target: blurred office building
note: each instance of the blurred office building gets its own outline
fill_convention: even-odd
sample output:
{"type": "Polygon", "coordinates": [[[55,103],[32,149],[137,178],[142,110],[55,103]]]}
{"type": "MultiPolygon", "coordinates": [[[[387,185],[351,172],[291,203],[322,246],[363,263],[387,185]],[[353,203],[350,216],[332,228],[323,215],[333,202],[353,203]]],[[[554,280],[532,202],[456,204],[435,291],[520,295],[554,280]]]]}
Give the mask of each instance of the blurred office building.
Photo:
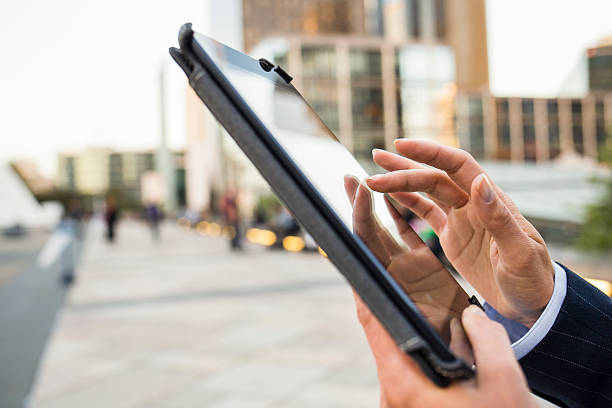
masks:
{"type": "MultiPolygon", "coordinates": [[[[116,195],[124,205],[138,207],[142,202],[142,179],[145,174],[156,171],[156,151],[127,151],[121,152],[105,148],[89,148],[77,153],[60,153],[58,160],[58,172],[56,185],[59,189],[76,193],[94,198],[100,198],[109,192],[116,195]]],[[[184,204],[184,152],[173,152],[174,160],[173,165],[177,187],[175,193],[178,202],[184,204]]]]}
{"type": "MultiPolygon", "coordinates": [[[[246,52],[257,58],[264,57],[285,68],[294,78],[293,82],[325,122],[366,167],[372,169],[371,152],[373,148],[391,148],[393,140],[399,137],[425,137],[451,145],[458,145],[453,119],[456,88],[455,58],[452,46],[446,41],[447,33],[455,27],[438,21],[446,21],[446,2],[421,0],[413,6],[401,5],[404,20],[392,20],[394,1],[364,0],[242,0],[242,30],[246,52]],[[408,25],[414,22],[421,28],[410,31],[414,36],[405,35],[408,25]],[[405,33],[397,36],[386,33],[405,33]]],[[[187,91],[187,199],[189,208],[199,212],[210,203],[211,192],[229,187],[256,192],[268,189],[232,143],[228,143],[214,124],[193,92],[187,91]]],[[[489,83],[487,75],[477,80],[476,90],[489,83]]],[[[486,72],[486,40],[484,58],[486,72]]]]}
{"type": "Polygon", "coordinates": [[[436,43],[391,42],[379,37],[290,35],[282,38],[274,38],[262,41],[253,51],[253,55],[262,56],[287,69],[294,77],[293,84],[301,92],[327,125],[365,166],[371,166],[371,149],[376,148],[391,148],[393,140],[399,137],[416,137],[434,139],[450,145],[457,145],[453,127],[453,107],[455,91],[453,53],[448,46],[436,43]]]}
{"type": "MultiPolygon", "coordinates": [[[[242,31],[244,50],[255,58],[264,57],[283,67],[294,77],[293,83],[329,127],[369,170],[373,169],[371,148],[392,148],[392,141],[398,137],[425,138],[466,149],[478,158],[528,163],[561,160],[594,164],[603,151],[612,122],[612,105],[610,95],[610,40],[602,41],[599,46],[588,51],[591,91],[586,95],[569,95],[552,98],[512,97],[491,94],[489,83],[485,0],[242,0],[242,26],[233,28],[242,31]]],[[[218,128],[197,97],[190,90],[187,103],[188,141],[188,207],[200,212],[209,202],[210,192],[228,187],[258,191],[267,189],[248,161],[218,128]],[[214,176],[202,181],[204,166],[214,176]]]]}
{"type": "Polygon", "coordinates": [[[349,0],[242,0],[244,49],[248,52],[265,39],[274,36],[283,36],[289,34],[301,34],[310,35],[331,34],[364,35],[366,31],[366,3],[377,3],[377,1],[349,0]]]}
{"type": "Polygon", "coordinates": [[[540,162],[571,157],[596,161],[606,147],[607,133],[612,125],[612,94],[590,93],[582,98],[544,98],[500,97],[485,93],[462,93],[457,96],[456,107],[457,131],[461,146],[478,158],[519,161],[536,161],[540,162]]]}
{"type": "Polygon", "coordinates": [[[379,9],[382,26],[381,31],[386,39],[394,41],[408,41],[428,44],[433,43],[445,44],[452,49],[454,56],[455,81],[459,92],[467,90],[485,90],[489,87],[485,0],[387,0],[379,2],[379,9]]]}
{"type": "Polygon", "coordinates": [[[506,97],[491,94],[487,91],[458,93],[456,103],[456,124],[460,145],[479,158],[532,162],[543,162],[553,160],[582,160],[593,164],[600,160],[605,150],[609,148],[612,128],[612,36],[600,41],[598,46],[585,51],[588,61],[588,91],[586,95],[571,97],[548,98],[506,97]]]}

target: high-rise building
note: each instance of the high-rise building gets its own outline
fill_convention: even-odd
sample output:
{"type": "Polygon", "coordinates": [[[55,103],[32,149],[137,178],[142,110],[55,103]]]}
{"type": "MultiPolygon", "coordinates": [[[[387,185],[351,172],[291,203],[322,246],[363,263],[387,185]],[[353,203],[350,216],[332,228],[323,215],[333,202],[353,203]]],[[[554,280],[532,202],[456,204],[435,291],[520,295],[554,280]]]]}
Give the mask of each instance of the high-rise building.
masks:
{"type": "Polygon", "coordinates": [[[365,166],[372,166],[371,149],[376,148],[392,148],[392,141],[399,137],[412,137],[427,138],[451,145],[457,145],[453,128],[453,108],[455,90],[453,54],[449,47],[434,43],[393,43],[382,38],[347,36],[319,36],[291,35],[265,40],[253,50],[255,54],[269,59],[288,70],[294,78],[293,83],[328,126],[365,166]]]}
{"type": "MultiPolygon", "coordinates": [[[[292,34],[358,34],[362,35],[366,33],[366,20],[364,0],[242,0],[243,29],[244,43],[245,50],[248,52],[265,38],[281,35],[292,34]]],[[[376,8],[377,4],[369,5],[370,17],[373,13],[376,21],[376,8]]]]}
{"type": "MultiPolygon", "coordinates": [[[[392,141],[399,137],[423,137],[437,140],[450,145],[458,145],[454,128],[454,98],[456,93],[454,53],[446,40],[446,25],[435,21],[446,21],[443,1],[421,0],[414,5],[424,12],[412,18],[419,28],[415,37],[384,35],[391,26],[388,17],[390,0],[242,0],[242,13],[244,49],[256,58],[265,57],[284,67],[294,78],[293,83],[324,121],[365,166],[372,166],[371,149],[378,147],[392,148],[392,141]],[[420,23],[432,20],[432,24],[420,23]]],[[[229,187],[260,191],[265,188],[258,180],[251,166],[221,132],[196,96],[189,89],[187,107],[187,205],[196,213],[208,207],[213,190],[219,192],[229,187]]]]}
{"type": "Polygon", "coordinates": [[[485,0],[385,0],[382,5],[382,14],[383,30],[386,38],[395,41],[410,41],[424,43],[439,43],[449,45],[454,52],[456,73],[455,78],[458,91],[483,91],[489,88],[485,4],[485,0]]]}

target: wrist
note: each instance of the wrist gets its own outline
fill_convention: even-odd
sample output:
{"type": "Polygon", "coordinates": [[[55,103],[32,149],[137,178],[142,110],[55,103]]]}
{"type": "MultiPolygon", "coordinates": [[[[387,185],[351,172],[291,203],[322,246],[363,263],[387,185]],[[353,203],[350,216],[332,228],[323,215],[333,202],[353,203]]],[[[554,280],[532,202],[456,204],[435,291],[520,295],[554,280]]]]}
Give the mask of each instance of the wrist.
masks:
{"type": "Polygon", "coordinates": [[[554,293],[555,285],[555,269],[550,261],[550,272],[540,274],[541,278],[539,284],[533,286],[537,293],[534,299],[539,299],[539,302],[533,304],[532,308],[524,313],[523,318],[521,323],[525,325],[526,327],[531,328],[541,316],[552,298],[554,293]]]}
{"type": "Polygon", "coordinates": [[[519,359],[523,357],[536,347],[539,343],[548,333],[557,319],[565,299],[567,288],[567,278],[565,270],[558,264],[553,264],[554,270],[554,286],[552,295],[548,303],[534,324],[529,328],[518,321],[517,317],[505,316],[501,314],[488,303],[484,304],[485,310],[490,319],[498,322],[505,328],[507,333],[510,338],[516,358],[519,359]]]}

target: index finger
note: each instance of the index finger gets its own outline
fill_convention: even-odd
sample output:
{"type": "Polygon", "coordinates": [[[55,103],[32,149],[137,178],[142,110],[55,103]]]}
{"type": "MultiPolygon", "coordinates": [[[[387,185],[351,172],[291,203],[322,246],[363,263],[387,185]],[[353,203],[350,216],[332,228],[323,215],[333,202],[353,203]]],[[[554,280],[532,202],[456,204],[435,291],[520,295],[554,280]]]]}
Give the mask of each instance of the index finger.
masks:
{"type": "Polygon", "coordinates": [[[434,167],[444,171],[465,191],[469,193],[472,182],[476,176],[484,172],[482,168],[470,154],[463,150],[442,145],[432,141],[409,139],[399,139],[394,142],[397,151],[404,156],[414,160],[434,167]]]}

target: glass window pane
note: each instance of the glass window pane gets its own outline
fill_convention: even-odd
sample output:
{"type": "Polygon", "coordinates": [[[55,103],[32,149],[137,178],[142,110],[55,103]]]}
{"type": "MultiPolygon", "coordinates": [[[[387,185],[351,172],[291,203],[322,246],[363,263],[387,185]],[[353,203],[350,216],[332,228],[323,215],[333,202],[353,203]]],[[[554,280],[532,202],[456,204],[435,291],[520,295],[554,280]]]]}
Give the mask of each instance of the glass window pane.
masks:
{"type": "Polygon", "coordinates": [[[339,121],[337,87],[336,81],[332,80],[303,80],[303,92],[304,96],[308,102],[323,121],[331,130],[339,130],[339,121]]]}
{"type": "Polygon", "coordinates": [[[524,152],[524,159],[528,161],[536,161],[536,151],[535,134],[535,130],[533,125],[524,125],[523,128],[524,152]]]}
{"type": "Polygon", "coordinates": [[[350,51],[350,62],[351,78],[359,78],[364,77],[381,79],[381,55],[379,50],[356,50],[354,49],[350,51]]]}
{"type": "Polygon", "coordinates": [[[357,129],[370,128],[379,128],[383,126],[383,102],[382,89],[369,87],[354,87],[351,92],[352,94],[352,105],[353,127],[357,129]]]}
{"type": "Polygon", "coordinates": [[[302,75],[306,78],[331,78],[336,76],[336,68],[335,48],[330,46],[319,46],[315,47],[311,46],[304,46],[302,49],[302,75]]]}

